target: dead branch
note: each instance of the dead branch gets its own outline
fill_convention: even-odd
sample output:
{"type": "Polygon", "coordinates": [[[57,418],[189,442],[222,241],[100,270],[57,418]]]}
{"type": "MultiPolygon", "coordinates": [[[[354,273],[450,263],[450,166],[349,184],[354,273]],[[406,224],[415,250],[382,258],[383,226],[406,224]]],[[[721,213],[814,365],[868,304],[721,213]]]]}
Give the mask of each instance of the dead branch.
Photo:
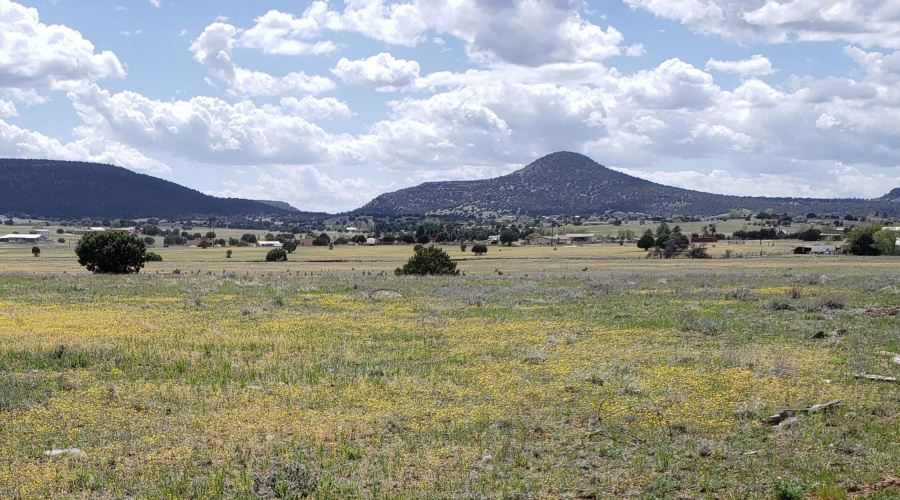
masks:
{"type": "Polygon", "coordinates": [[[873,374],[861,373],[856,373],[853,375],[857,378],[862,378],[872,380],[890,382],[900,382],[900,378],[896,377],[892,377],[873,374]]]}
{"type": "Polygon", "coordinates": [[[771,425],[777,425],[793,417],[798,414],[805,414],[816,413],[822,411],[828,411],[842,404],[842,400],[838,399],[822,404],[817,404],[806,408],[792,409],[783,409],[768,417],[763,418],[762,421],[771,425]]]}

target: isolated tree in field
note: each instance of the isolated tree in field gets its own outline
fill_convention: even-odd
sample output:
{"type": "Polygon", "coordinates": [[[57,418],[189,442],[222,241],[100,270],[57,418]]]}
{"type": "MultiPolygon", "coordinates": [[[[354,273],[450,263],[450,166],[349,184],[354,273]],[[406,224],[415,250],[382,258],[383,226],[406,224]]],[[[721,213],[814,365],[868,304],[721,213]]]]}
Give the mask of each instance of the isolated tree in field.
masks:
{"type": "Polygon", "coordinates": [[[459,271],[456,268],[456,263],[451,260],[450,256],[439,247],[425,247],[417,251],[413,255],[404,266],[395,269],[395,275],[458,275],[459,271]]]}
{"type": "Polygon", "coordinates": [[[517,231],[510,229],[505,229],[501,231],[499,236],[500,242],[510,247],[513,242],[517,242],[519,238],[519,235],[517,231]]]}
{"type": "Polygon", "coordinates": [[[488,246],[482,243],[477,243],[472,245],[472,249],[471,249],[473,253],[478,256],[479,255],[485,254],[488,250],[488,246]]]}
{"type": "Polygon", "coordinates": [[[287,240],[282,244],[282,248],[289,253],[293,253],[296,250],[297,246],[296,242],[292,240],[287,240]]]}
{"type": "Polygon", "coordinates": [[[131,234],[120,231],[105,231],[107,232],[88,233],[83,236],[75,248],[75,252],[78,257],[78,263],[84,266],[90,271],[96,273],[122,274],[139,272],[146,261],[146,246],[143,240],[131,234]]]}
{"type": "Polygon", "coordinates": [[[654,246],[656,241],[654,237],[652,229],[647,229],[637,243],[637,247],[638,247],[644,250],[648,250],[654,246]]]}
{"type": "Polygon", "coordinates": [[[41,252],[40,248],[36,246],[35,245],[32,249],[32,253],[34,257],[39,257],[39,256],[41,252]]]}
{"type": "Polygon", "coordinates": [[[269,251],[266,256],[266,262],[280,262],[287,261],[287,254],[284,249],[280,248],[276,248],[269,251]]]}
{"type": "Polygon", "coordinates": [[[847,234],[846,239],[846,245],[847,251],[855,255],[864,255],[871,256],[880,255],[881,252],[875,245],[874,235],[881,230],[881,225],[870,225],[866,226],[860,226],[856,227],[847,234]]]}
{"type": "Polygon", "coordinates": [[[662,249],[662,256],[666,259],[676,257],[686,250],[689,244],[689,241],[687,237],[681,234],[673,234],[668,237],[662,249]]]}
{"type": "Polygon", "coordinates": [[[233,250],[229,249],[227,250],[226,251],[226,258],[230,259],[232,256],[232,251],[233,250]]]}

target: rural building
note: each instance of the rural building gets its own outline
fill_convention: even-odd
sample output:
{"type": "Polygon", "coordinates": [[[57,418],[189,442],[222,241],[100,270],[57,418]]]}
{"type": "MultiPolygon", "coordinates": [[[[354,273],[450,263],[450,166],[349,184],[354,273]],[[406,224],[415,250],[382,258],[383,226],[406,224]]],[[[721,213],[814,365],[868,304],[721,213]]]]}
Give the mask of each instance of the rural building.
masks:
{"type": "Polygon", "coordinates": [[[257,246],[262,247],[281,247],[282,245],[283,244],[279,241],[275,240],[275,241],[268,240],[266,241],[258,241],[257,246]]]}
{"type": "Polygon", "coordinates": [[[716,243],[718,242],[718,238],[714,237],[691,237],[690,239],[690,243],[716,243]]]}
{"type": "Polygon", "coordinates": [[[315,238],[309,237],[308,238],[304,238],[298,241],[297,242],[298,246],[313,246],[315,238]]]}
{"type": "Polygon", "coordinates": [[[368,237],[366,241],[366,245],[372,246],[377,244],[377,239],[372,237],[368,237]]]}
{"type": "Polygon", "coordinates": [[[547,236],[537,235],[533,235],[535,236],[530,236],[525,238],[525,243],[531,245],[548,245],[552,243],[551,237],[547,236]]]}
{"type": "Polygon", "coordinates": [[[39,235],[43,238],[45,239],[49,239],[51,234],[49,230],[45,229],[33,229],[29,231],[29,234],[34,235],[39,235]]]}
{"type": "Polygon", "coordinates": [[[591,244],[599,242],[595,234],[581,233],[576,233],[574,234],[567,234],[557,235],[552,238],[556,244],[574,245],[585,244],[591,244]]]}
{"type": "Polygon", "coordinates": [[[812,245],[810,253],[815,254],[833,254],[837,252],[837,249],[835,245],[812,245]]]}
{"type": "Polygon", "coordinates": [[[39,234],[7,234],[0,237],[0,242],[19,243],[36,243],[43,240],[43,236],[39,234]]]}

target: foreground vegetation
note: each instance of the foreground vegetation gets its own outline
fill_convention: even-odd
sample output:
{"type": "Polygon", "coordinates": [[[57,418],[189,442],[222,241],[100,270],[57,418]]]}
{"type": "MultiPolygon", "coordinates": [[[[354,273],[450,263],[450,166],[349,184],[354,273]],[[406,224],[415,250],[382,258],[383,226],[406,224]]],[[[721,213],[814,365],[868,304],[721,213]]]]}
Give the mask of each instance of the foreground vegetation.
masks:
{"type": "Polygon", "coordinates": [[[898,376],[900,367],[879,352],[900,352],[900,277],[889,258],[784,256],[748,259],[646,261],[640,251],[612,246],[601,249],[495,249],[480,258],[448,248],[463,274],[450,277],[395,277],[390,271],[407,260],[412,249],[298,250],[288,262],[265,263],[265,249],[237,249],[229,260],[221,250],[164,250],[164,263],[150,263],[140,276],[92,276],[77,266],[71,253],[45,251],[39,258],[0,254],[0,498],[293,498],[679,498],[895,498],[900,435],[897,420],[900,384],[855,377],[860,373],[898,376]],[[782,408],[801,409],[837,400],[829,411],[798,414],[777,426],[762,420],[782,408]]]}

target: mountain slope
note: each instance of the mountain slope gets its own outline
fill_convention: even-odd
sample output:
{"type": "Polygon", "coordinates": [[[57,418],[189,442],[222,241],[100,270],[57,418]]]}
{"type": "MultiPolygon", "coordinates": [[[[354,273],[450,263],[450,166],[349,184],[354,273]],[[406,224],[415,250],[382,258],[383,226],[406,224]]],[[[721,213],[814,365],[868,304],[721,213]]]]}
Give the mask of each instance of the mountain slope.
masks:
{"type": "Polygon", "coordinates": [[[173,217],[185,215],[205,215],[228,216],[267,213],[283,213],[284,209],[249,200],[213,197],[168,181],[114,166],[83,162],[43,160],[0,159],[0,186],[6,187],[0,199],[0,213],[26,214],[30,216],[68,218],[89,217],[106,218],[173,217]]]}
{"type": "Polygon", "coordinates": [[[743,208],[760,211],[771,208],[777,212],[829,212],[867,213],[877,211],[900,212],[900,204],[877,200],[744,197],[706,193],[661,185],[611,170],[580,154],[568,152],[558,152],[543,157],[513,173],[492,179],[473,181],[430,182],[379,196],[353,213],[371,215],[413,215],[436,214],[476,215],[488,212],[503,213],[527,213],[536,215],[601,213],[608,210],[630,211],[659,214],[706,215],[725,213],[732,209],[743,208]]]}

